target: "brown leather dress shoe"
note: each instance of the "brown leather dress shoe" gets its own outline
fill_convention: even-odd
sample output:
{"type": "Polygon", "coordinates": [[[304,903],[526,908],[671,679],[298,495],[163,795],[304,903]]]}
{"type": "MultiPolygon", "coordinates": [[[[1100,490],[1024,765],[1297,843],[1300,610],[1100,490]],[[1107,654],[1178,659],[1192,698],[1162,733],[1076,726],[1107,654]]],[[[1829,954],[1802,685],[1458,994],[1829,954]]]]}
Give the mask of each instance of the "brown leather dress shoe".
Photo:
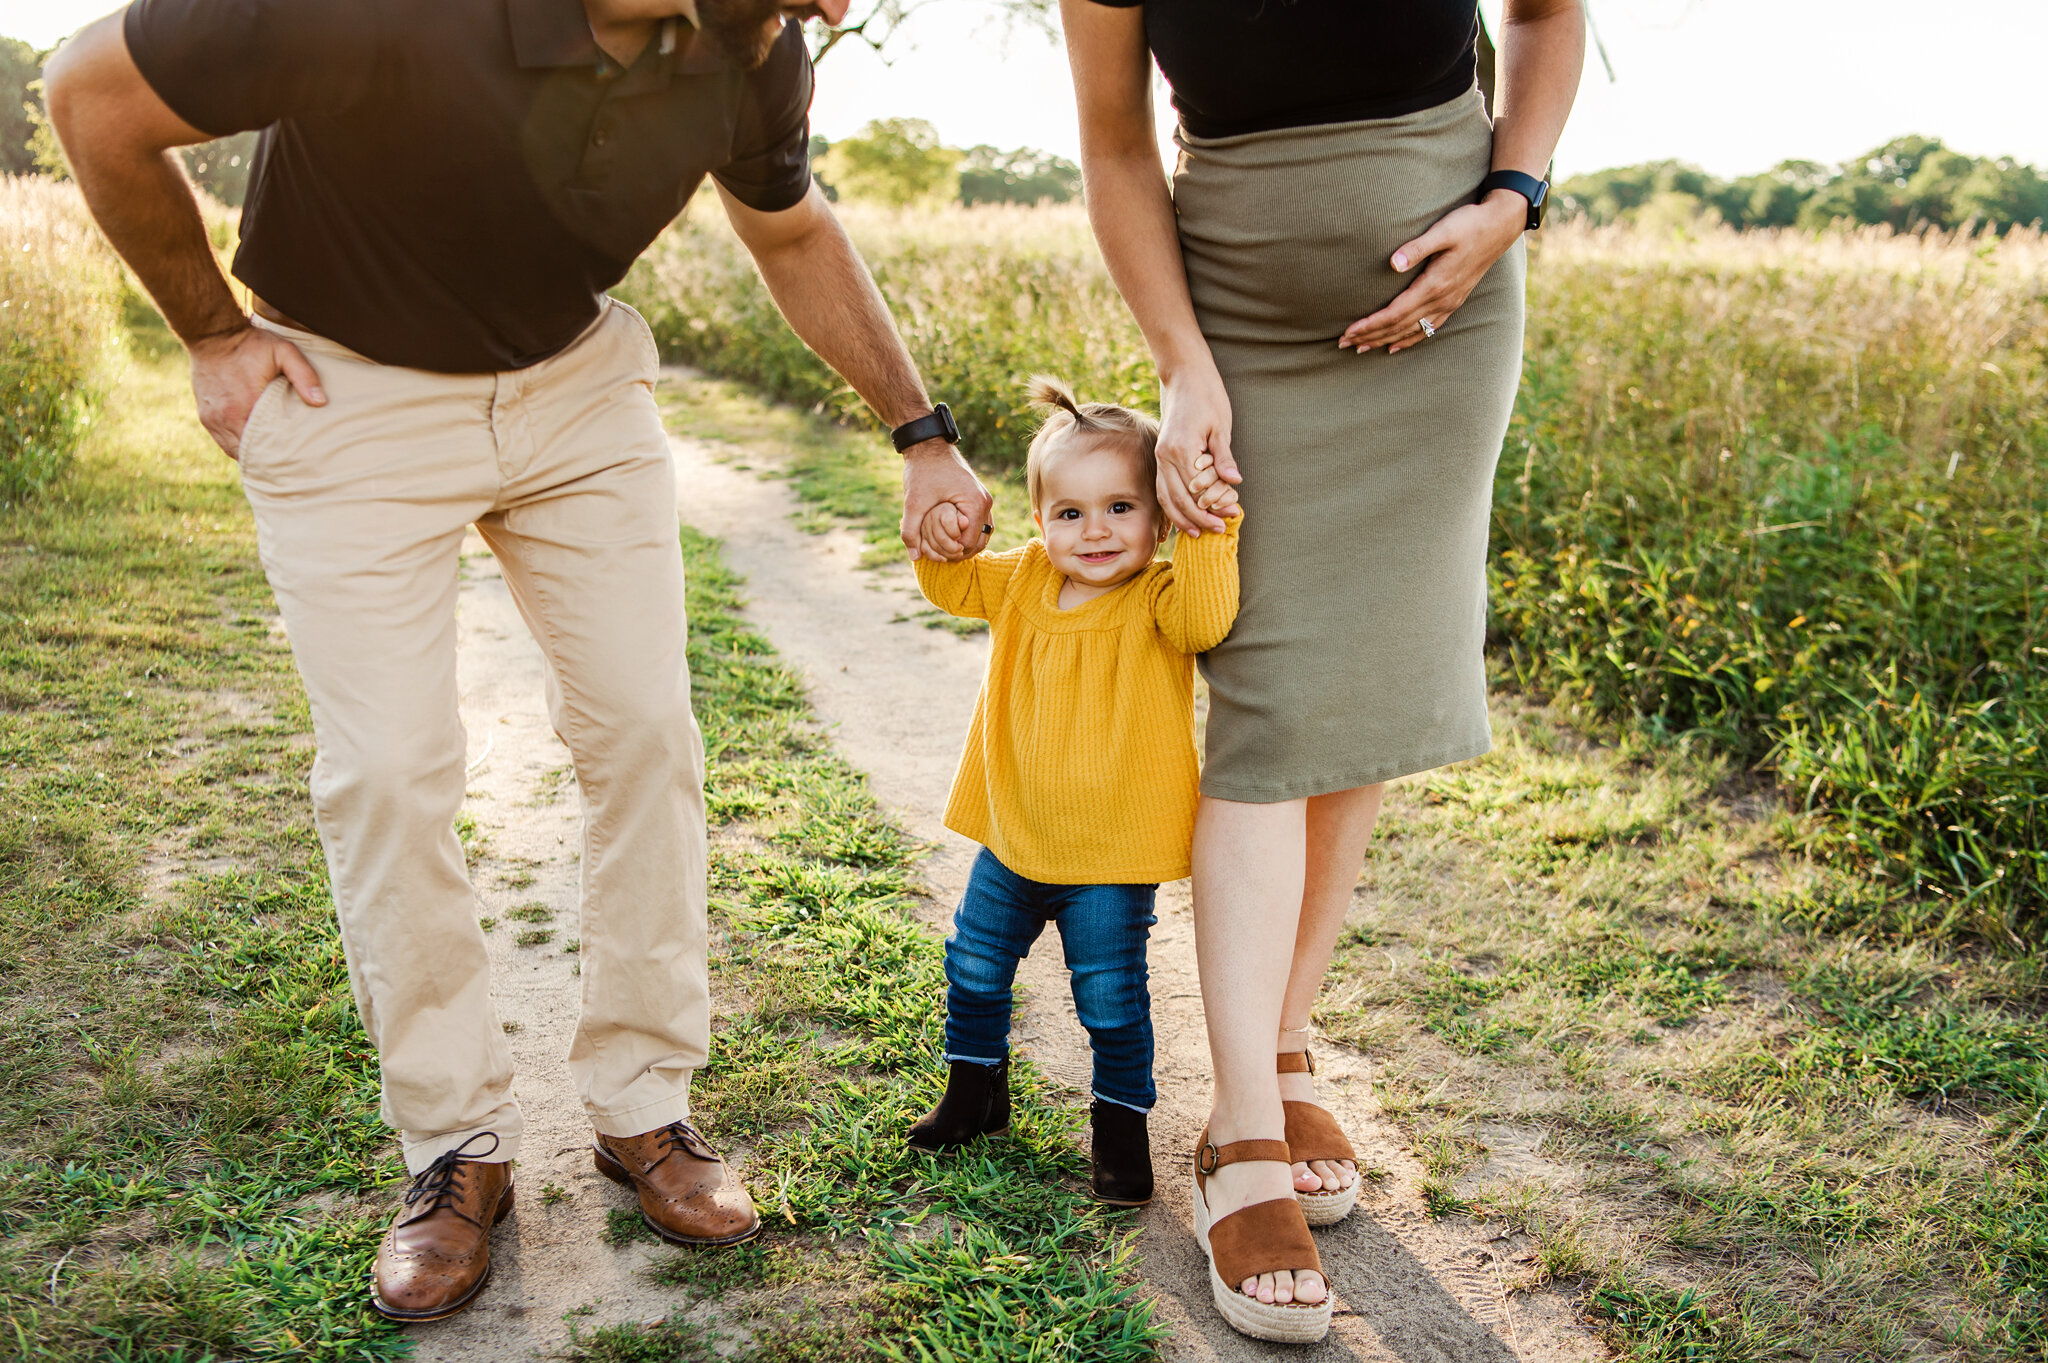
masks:
{"type": "Polygon", "coordinates": [[[595,1136],[594,1158],[597,1169],[608,1178],[636,1189],[644,1222],[666,1241],[682,1245],[715,1246],[744,1242],[760,1233],[761,1221],[744,1186],[730,1175],[723,1160],[688,1122],[680,1122],[634,1137],[595,1136]]]}
{"type": "Polygon", "coordinates": [[[439,1320],[462,1311],[478,1296],[490,1278],[490,1229],[510,1213],[515,1201],[510,1163],[488,1163],[469,1154],[469,1147],[483,1136],[490,1136],[491,1146],[477,1153],[487,1155],[497,1150],[496,1134],[487,1132],[442,1155],[411,1181],[399,1211],[380,1246],[373,1274],[371,1300],[375,1311],[389,1319],[410,1322],[439,1320]]]}

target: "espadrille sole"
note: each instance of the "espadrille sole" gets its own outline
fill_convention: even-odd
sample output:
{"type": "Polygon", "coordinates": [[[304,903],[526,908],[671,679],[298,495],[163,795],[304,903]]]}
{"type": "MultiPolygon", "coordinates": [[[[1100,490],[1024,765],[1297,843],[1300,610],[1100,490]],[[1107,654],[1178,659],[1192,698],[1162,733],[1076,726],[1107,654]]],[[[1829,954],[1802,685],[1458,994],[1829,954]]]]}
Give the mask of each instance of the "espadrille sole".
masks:
{"type": "Polygon", "coordinates": [[[1332,1310],[1329,1298],[1318,1305],[1263,1303],[1222,1282],[1211,1260],[1209,1272],[1213,1300],[1219,1312],[1233,1329],[1249,1337],[1272,1342],[1307,1344],[1318,1342],[1325,1338],[1331,1326],[1332,1310]]]}
{"type": "Polygon", "coordinates": [[[1325,1227],[1339,1223],[1354,1210],[1360,1185],[1355,1181],[1350,1187],[1331,1192],[1307,1193],[1297,1191],[1296,1196],[1308,1225],[1312,1227],[1325,1227]]]}
{"type": "Polygon", "coordinates": [[[1229,1325],[1243,1335],[1271,1342],[1312,1343],[1322,1340],[1327,1334],[1332,1321],[1332,1303],[1326,1282],[1325,1300],[1317,1305],[1266,1303],[1245,1295],[1234,1285],[1225,1283],[1216,1269],[1209,1239],[1210,1219],[1205,1198],[1198,1183],[1192,1192],[1196,1237],[1206,1256],[1214,1305],[1229,1325]]]}

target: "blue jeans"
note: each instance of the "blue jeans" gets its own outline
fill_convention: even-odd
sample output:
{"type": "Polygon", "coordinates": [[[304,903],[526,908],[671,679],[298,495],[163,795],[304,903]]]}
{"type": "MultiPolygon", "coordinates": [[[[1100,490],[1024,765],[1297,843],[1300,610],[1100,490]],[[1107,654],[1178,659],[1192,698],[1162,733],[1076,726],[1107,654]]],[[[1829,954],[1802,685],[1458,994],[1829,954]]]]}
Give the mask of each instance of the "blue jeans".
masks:
{"type": "Polygon", "coordinates": [[[1094,1055],[1093,1096],[1147,1113],[1157,1099],[1152,1073],[1154,1047],[1146,955],[1149,930],[1154,924],[1155,884],[1067,885],[1040,883],[1015,874],[984,847],[976,860],[947,943],[945,965],[949,984],[945,1058],[995,1065],[1008,1056],[1014,973],[1049,920],[1058,924],[1079,1020],[1089,1032],[1094,1055]]]}

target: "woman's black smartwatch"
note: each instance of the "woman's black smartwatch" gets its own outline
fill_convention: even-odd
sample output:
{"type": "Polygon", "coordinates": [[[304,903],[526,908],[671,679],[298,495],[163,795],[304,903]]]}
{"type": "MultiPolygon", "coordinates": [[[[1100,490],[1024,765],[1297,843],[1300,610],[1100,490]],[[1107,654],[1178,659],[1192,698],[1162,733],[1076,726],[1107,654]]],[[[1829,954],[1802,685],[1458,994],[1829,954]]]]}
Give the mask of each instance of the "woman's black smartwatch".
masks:
{"type": "Polygon", "coordinates": [[[1486,175],[1478,189],[1475,201],[1484,199],[1495,189],[1508,188],[1529,200],[1529,207],[1525,230],[1537,230],[1541,225],[1547,203],[1549,184],[1547,180],[1512,170],[1498,170],[1486,175]]]}
{"type": "Polygon", "coordinates": [[[942,439],[956,446],[960,441],[960,433],[948,405],[942,402],[935,405],[934,412],[894,428],[890,434],[897,453],[902,453],[915,445],[934,438],[942,439]]]}

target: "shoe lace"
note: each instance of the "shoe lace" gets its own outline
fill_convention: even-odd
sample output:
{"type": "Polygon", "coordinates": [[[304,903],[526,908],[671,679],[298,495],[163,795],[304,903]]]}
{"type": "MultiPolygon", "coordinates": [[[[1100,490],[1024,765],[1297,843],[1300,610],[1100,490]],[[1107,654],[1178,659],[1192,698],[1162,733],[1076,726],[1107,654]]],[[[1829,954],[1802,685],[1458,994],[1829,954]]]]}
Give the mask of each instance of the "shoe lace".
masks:
{"type": "Polygon", "coordinates": [[[414,1178],[404,1198],[405,1207],[418,1209],[410,1221],[444,1210],[481,1228],[482,1222],[461,1210],[457,1204],[462,1194],[463,1162],[477,1160],[496,1151],[500,1142],[495,1133],[486,1131],[472,1136],[461,1145],[440,1155],[414,1178]],[[468,1153],[470,1145],[486,1135],[492,1140],[490,1146],[473,1154],[468,1153]]]}
{"type": "Polygon", "coordinates": [[[686,1121],[678,1121],[662,1129],[659,1134],[659,1143],[663,1150],[662,1155],[647,1166],[649,1172],[677,1153],[700,1159],[713,1159],[717,1158],[701,1134],[686,1121]]]}

